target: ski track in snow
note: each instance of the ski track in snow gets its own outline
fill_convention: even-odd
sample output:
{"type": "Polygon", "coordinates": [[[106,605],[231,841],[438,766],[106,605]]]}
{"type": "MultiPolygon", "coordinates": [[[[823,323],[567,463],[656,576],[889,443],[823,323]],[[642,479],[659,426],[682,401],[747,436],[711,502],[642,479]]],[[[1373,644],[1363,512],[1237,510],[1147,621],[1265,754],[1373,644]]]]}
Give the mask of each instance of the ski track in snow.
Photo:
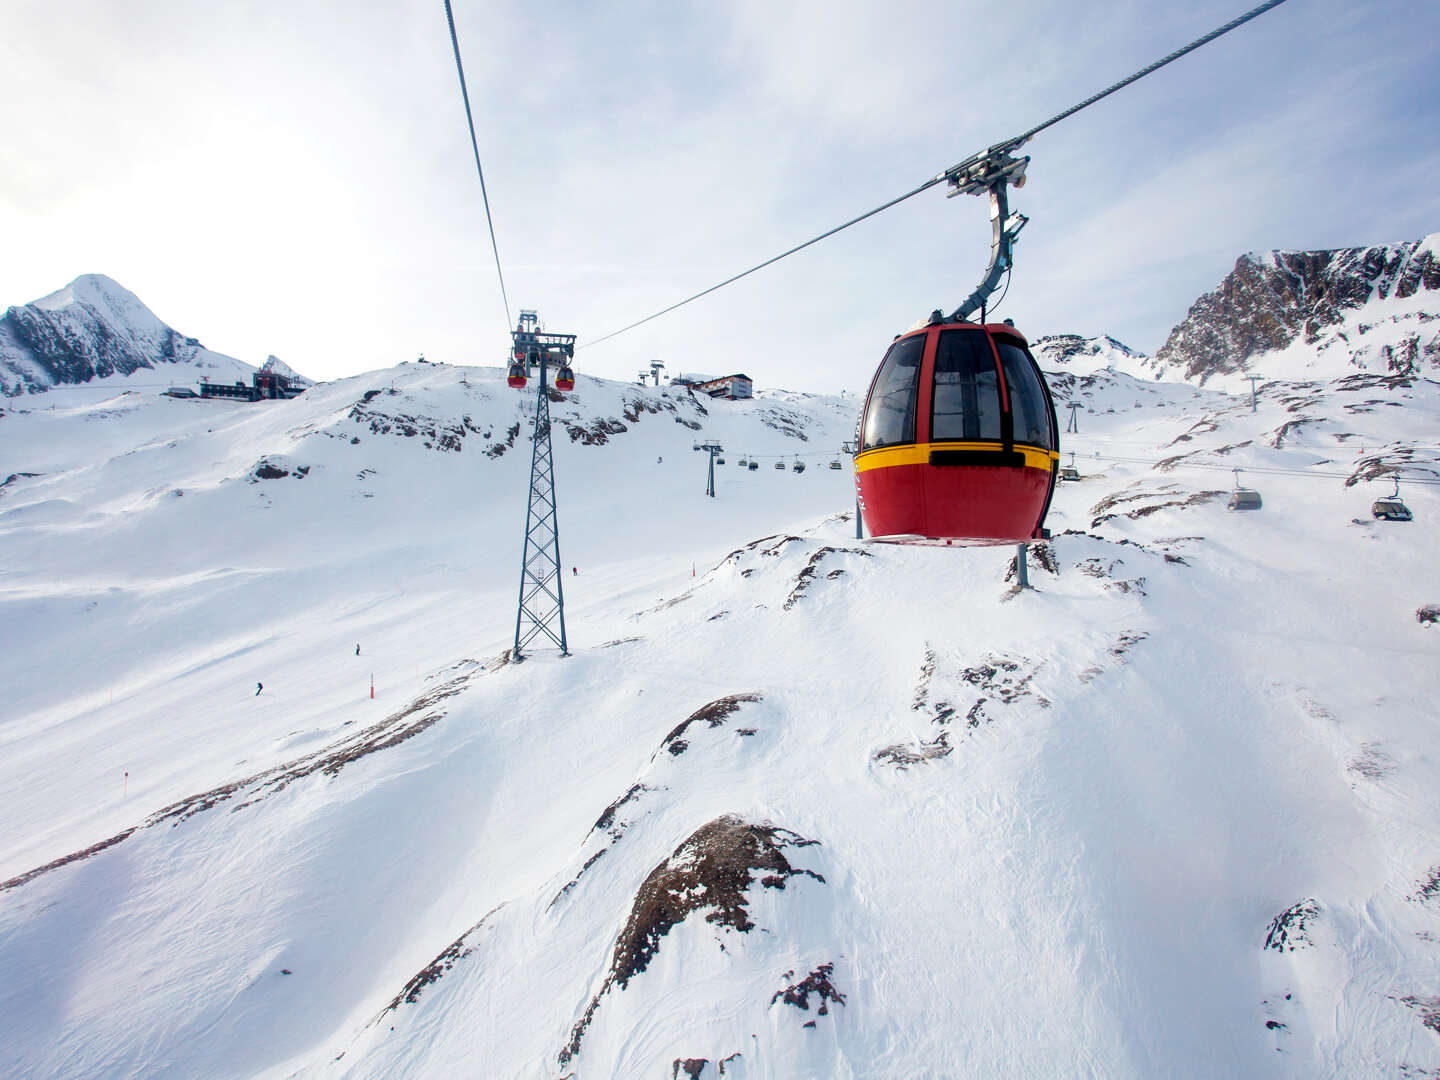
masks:
{"type": "Polygon", "coordinates": [[[1415,523],[1372,523],[1367,508],[1385,484],[1250,473],[1266,504],[1252,515],[1224,509],[1230,475],[1202,463],[1345,472],[1428,458],[1440,413],[1440,385],[1427,379],[1268,385],[1259,401],[1099,368],[1056,380],[1057,395],[1087,402],[1072,448],[1083,480],[1060,485],[1026,593],[1007,581],[1013,550],[902,548],[853,539],[851,473],[823,467],[854,428],[853,402],[778,392],[736,404],[591,379],[552,406],[571,657],[507,662],[530,445],[524,405],[495,371],[408,364],[256,405],[63,390],[3,406],[0,441],[0,634],[6,705],[0,724],[0,1076],[443,1077],[725,1077],[1411,1075],[1440,1071],[1440,966],[1436,636],[1414,613],[1440,594],[1427,532],[1440,509],[1433,488],[1406,488],[1415,523]],[[665,905],[643,885],[722,819],[799,839],[783,853],[796,873],[738,878],[748,930],[716,917],[720,876],[657,922],[646,964],[620,983],[611,970],[634,913],[665,905]],[[807,472],[734,469],[740,456],[809,454],[807,472]],[[712,501],[694,440],[726,445],[712,501]]]}

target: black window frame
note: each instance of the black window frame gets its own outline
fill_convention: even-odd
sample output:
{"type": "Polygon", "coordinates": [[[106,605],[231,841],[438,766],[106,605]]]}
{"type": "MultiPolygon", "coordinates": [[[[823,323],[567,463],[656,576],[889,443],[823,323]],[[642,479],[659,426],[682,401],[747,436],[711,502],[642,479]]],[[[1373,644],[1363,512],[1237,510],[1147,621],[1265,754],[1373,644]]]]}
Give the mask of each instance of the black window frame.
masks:
{"type": "Polygon", "coordinates": [[[1032,355],[1022,341],[1013,338],[997,336],[994,340],[995,350],[1006,382],[1008,411],[1011,417],[1010,431],[1015,442],[1052,451],[1058,451],[1058,435],[1052,400],[1044,377],[1032,355]],[[1045,441],[1038,442],[1028,437],[1029,433],[1022,437],[1018,421],[1017,394],[1020,400],[1031,402],[1038,411],[1038,418],[1045,428],[1045,441]],[[1012,378],[1011,368],[1018,364],[1031,381],[1031,387],[1022,386],[1019,380],[1012,378]],[[1014,361],[1007,361],[1005,347],[1015,350],[1017,355],[1014,361]]]}
{"type": "MultiPolygon", "coordinates": [[[[935,357],[931,372],[931,391],[929,425],[930,442],[990,442],[1008,444],[1006,433],[1008,429],[1006,405],[1006,397],[1001,391],[1002,372],[988,334],[979,326],[942,329],[937,337],[935,357]],[[938,435],[936,428],[936,406],[940,396],[939,369],[946,334],[974,334],[984,344],[980,352],[989,362],[989,371],[995,376],[994,397],[996,430],[994,434],[981,433],[973,437],[963,434],[964,414],[945,414],[962,416],[962,435],[938,435]]],[[[975,417],[978,427],[981,417],[979,410],[979,397],[977,392],[975,417]]]]}
{"type": "Polygon", "coordinates": [[[913,445],[917,442],[918,416],[918,394],[929,335],[923,333],[903,337],[895,341],[885,355],[873,381],[860,421],[860,451],[894,446],[913,445]],[[908,438],[902,429],[902,437],[893,441],[872,443],[868,442],[871,413],[883,378],[886,374],[892,360],[902,349],[908,351],[917,348],[918,352],[909,389],[908,420],[908,438]]]}

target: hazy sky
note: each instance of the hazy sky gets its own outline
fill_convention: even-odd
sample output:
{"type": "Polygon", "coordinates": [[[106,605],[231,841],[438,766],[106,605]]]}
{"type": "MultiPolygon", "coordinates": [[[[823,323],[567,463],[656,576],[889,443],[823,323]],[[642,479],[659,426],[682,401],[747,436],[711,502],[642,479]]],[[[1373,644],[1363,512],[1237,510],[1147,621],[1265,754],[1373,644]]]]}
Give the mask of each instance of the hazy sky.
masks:
{"type": "MultiPolygon", "coordinates": [[[[914,186],[977,149],[1019,132],[1245,10],[1253,0],[1050,0],[878,2],[565,3],[453,0],[511,307],[538,308],[547,327],[581,334],[580,371],[625,379],[656,357],[674,370],[747,371],[763,385],[861,392],[892,335],[935,307],[955,307],[983,272],[990,242],[986,203],[932,191],[708,298],[587,352],[583,345],[914,186]]],[[[192,3],[187,0],[9,0],[0,16],[0,306],[33,300],[90,271],[115,277],[175,328],[255,365],[272,352],[305,374],[328,379],[415,358],[498,365],[508,340],[441,0],[192,3]]],[[[1148,353],[1245,250],[1336,247],[1405,240],[1440,230],[1440,4],[1433,0],[1293,0],[1036,138],[1028,184],[1012,203],[1032,219],[1019,242],[1013,284],[1000,310],[1028,333],[1109,333],[1148,353]]]]}

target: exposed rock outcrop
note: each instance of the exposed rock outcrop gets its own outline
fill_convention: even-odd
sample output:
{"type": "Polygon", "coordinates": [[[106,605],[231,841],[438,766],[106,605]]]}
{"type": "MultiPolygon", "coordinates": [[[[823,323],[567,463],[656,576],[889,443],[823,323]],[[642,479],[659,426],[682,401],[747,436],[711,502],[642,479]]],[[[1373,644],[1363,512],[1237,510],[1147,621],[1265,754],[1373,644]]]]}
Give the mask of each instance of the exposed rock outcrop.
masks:
{"type": "MultiPolygon", "coordinates": [[[[1196,301],[1151,362],[1156,374],[1204,382],[1212,376],[1250,371],[1252,359],[1301,341],[1310,346],[1342,327],[1353,313],[1377,300],[1404,300],[1420,292],[1440,290],[1440,259],[1434,237],[1405,243],[1328,251],[1276,252],[1243,255],[1219,286],[1196,301]]],[[[1358,340],[1382,322],[1394,321],[1398,313],[1391,312],[1370,323],[1363,321],[1338,335],[1336,343],[1354,366],[1377,366],[1404,374],[1429,366],[1440,367],[1440,325],[1414,314],[1415,328],[1395,327],[1368,357],[1371,342],[1358,340]]]]}

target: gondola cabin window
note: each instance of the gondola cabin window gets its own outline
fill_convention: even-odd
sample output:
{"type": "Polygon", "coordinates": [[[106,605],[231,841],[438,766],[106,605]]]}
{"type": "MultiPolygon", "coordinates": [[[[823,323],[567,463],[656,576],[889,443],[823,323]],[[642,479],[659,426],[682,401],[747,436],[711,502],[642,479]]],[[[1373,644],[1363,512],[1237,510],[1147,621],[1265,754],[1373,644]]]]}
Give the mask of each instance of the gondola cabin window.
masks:
{"type": "Polygon", "coordinates": [[[995,359],[984,331],[977,329],[946,330],[940,334],[935,361],[931,435],[931,441],[966,440],[999,440],[1001,436],[1001,404],[995,359]]]}
{"type": "Polygon", "coordinates": [[[871,393],[863,433],[863,449],[915,442],[916,389],[926,338],[923,334],[905,338],[893,344],[881,366],[871,393]]]}
{"type": "Polygon", "coordinates": [[[1016,443],[1054,450],[1056,445],[1048,403],[1033,361],[1025,351],[1016,345],[997,338],[996,345],[1003,367],[1014,421],[1013,438],[1016,443]]]}

